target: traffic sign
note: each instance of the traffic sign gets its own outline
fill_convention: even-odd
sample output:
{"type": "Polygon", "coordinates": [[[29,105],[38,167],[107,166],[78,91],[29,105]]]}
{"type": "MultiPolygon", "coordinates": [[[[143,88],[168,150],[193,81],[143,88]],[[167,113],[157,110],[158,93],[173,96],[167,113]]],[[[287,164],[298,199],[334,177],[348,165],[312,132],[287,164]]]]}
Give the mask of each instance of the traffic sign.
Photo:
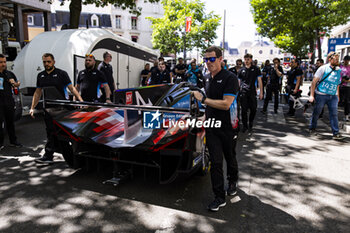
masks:
{"type": "Polygon", "coordinates": [[[314,53],[310,52],[308,54],[309,59],[311,59],[311,58],[313,54],[314,53]]]}

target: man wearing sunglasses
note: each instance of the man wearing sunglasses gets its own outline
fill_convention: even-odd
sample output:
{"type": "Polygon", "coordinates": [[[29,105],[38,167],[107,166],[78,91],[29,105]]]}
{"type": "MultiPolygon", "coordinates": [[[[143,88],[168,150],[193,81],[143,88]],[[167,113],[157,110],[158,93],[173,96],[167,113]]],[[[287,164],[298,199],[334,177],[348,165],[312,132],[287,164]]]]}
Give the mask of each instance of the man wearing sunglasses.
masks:
{"type": "Polygon", "coordinates": [[[77,90],[81,92],[81,95],[84,100],[90,102],[99,102],[99,95],[101,84],[105,90],[106,96],[106,102],[111,104],[111,92],[106,79],[102,73],[95,68],[96,62],[95,57],[91,54],[87,54],[85,58],[85,69],[79,72],[77,80],[77,84],[76,86],[77,90]]]}
{"type": "Polygon", "coordinates": [[[215,197],[214,201],[209,204],[208,209],[212,211],[218,211],[220,207],[226,206],[223,169],[223,156],[225,157],[227,168],[228,189],[226,191],[228,195],[235,195],[237,191],[238,171],[238,166],[236,158],[235,150],[237,135],[231,124],[230,112],[230,108],[237,95],[239,87],[237,77],[231,72],[223,69],[221,65],[222,59],[222,50],[214,45],[206,50],[204,60],[210,73],[204,76],[204,85],[207,97],[205,97],[197,91],[193,92],[195,98],[203,103],[207,105],[206,110],[206,119],[213,119],[221,121],[221,128],[206,128],[206,144],[209,150],[211,165],[211,177],[212,187],[215,197]]]}
{"type": "Polygon", "coordinates": [[[255,118],[257,107],[257,103],[256,94],[257,96],[256,85],[258,80],[260,90],[259,99],[263,99],[263,90],[262,75],[260,70],[257,66],[253,65],[253,59],[252,61],[253,56],[250,54],[246,54],[244,57],[245,66],[241,68],[238,74],[238,77],[241,82],[240,89],[240,95],[241,111],[243,127],[242,131],[244,134],[247,130],[252,131],[254,118],[255,118]],[[250,111],[249,116],[249,125],[248,122],[248,110],[250,111]]]}
{"type": "MultiPolygon", "coordinates": [[[[31,107],[30,112],[31,117],[34,118],[34,110],[38,103],[41,97],[43,88],[46,87],[55,87],[61,95],[62,100],[67,98],[67,93],[66,89],[68,88],[73,95],[80,101],[84,101],[83,100],[77,91],[73,86],[67,72],[64,71],[55,67],[55,60],[53,55],[49,53],[45,53],[42,57],[43,65],[45,70],[39,73],[37,77],[37,87],[34,94],[31,107]]],[[[56,140],[55,132],[52,118],[45,110],[44,115],[44,119],[46,127],[47,138],[47,142],[45,146],[45,153],[42,158],[35,160],[35,162],[48,164],[53,163],[53,155],[55,150],[56,140]]]]}

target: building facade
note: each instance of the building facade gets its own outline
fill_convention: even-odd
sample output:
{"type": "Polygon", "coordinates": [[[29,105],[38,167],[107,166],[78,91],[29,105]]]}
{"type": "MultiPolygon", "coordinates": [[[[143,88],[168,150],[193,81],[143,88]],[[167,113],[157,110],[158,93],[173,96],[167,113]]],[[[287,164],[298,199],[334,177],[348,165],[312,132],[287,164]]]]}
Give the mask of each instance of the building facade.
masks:
{"type": "Polygon", "coordinates": [[[269,42],[261,40],[258,40],[254,42],[248,41],[244,41],[237,47],[239,48],[228,48],[226,53],[225,51],[225,60],[226,58],[229,64],[234,64],[237,59],[241,59],[243,60],[244,55],[248,53],[252,54],[253,56],[253,60],[258,60],[259,64],[263,63],[267,60],[268,60],[272,61],[274,57],[280,58],[284,57],[283,56],[282,50],[278,48],[271,42],[269,42]]]}
{"type": "MultiPolygon", "coordinates": [[[[350,23],[349,21],[346,25],[342,25],[337,27],[332,31],[330,39],[331,38],[349,38],[350,40],[350,23]]],[[[350,55],[350,45],[340,45],[336,47],[336,50],[340,55],[341,60],[343,60],[344,56],[349,55],[350,55]]]]}
{"type": "MultiPolygon", "coordinates": [[[[141,15],[139,16],[131,14],[128,9],[124,10],[122,8],[111,5],[104,7],[97,7],[93,4],[83,5],[80,18],[79,29],[99,27],[97,28],[104,28],[112,31],[116,34],[145,46],[153,48],[151,39],[152,35],[151,21],[145,18],[150,16],[155,17],[162,17],[164,13],[161,3],[151,3],[141,0],[136,2],[136,8],[142,8],[141,15]]],[[[62,0],[55,0],[51,7],[51,12],[52,30],[60,30],[66,26],[64,25],[69,25],[69,7],[70,1],[65,0],[63,5],[61,5],[62,0]]],[[[43,26],[43,15],[39,13],[37,14],[28,14],[27,17],[29,32],[29,40],[30,40],[40,33],[44,31],[43,26]]]]}

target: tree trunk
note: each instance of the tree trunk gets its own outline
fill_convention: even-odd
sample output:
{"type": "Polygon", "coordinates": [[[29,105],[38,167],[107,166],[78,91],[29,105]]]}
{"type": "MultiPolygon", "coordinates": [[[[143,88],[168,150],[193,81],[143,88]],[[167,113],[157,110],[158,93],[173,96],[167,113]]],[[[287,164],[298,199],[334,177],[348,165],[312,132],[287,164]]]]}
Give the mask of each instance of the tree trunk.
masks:
{"type": "Polygon", "coordinates": [[[82,0],[72,0],[69,7],[70,9],[70,29],[77,29],[79,27],[80,15],[82,7],[82,0]]]}
{"type": "Polygon", "coordinates": [[[308,52],[312,52],[311,63],[314,64],[315,58],[314,44],[314,40],[313,39],[309,41],[310,51],[308,52]]]}
{"type": "Polygon", "coordinates": [[[316,38],[317,42],[318,54],[318,58],[321,59],[322,59],[322,52],[321,43],[319,29],[316,29],[317,39],[316,38]]]}

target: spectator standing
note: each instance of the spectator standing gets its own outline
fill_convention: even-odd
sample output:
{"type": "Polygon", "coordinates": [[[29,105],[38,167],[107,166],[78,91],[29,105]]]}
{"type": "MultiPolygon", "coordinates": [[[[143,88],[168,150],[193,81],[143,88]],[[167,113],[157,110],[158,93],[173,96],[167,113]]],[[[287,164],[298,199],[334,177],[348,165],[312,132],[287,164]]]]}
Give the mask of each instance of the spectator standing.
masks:
{"type": "MultiPolygon", "coordinates": [[[[38,103],[41,97],[42,93],[42,89],[46,87],[55,87],[60,94],[62,99],[66,99],[66,88],[68,88],[78,101],[83,101],[83,100],[77,91],[73,86],[67,73],[64,71],[55,67],[55,63],[54,56],[49,53],[45,53],[42,57],[43,63],[45,70],[39,73],[37,77],[37,81],[36,88],[35,92],[33,96],[31,108],[29,113],[33,119],[34,117],[34,110],[38,103]]],[[[47,139],[45,147],[45,153],[42,158],[35,160],[35,162],[49,164],[53,162],[53,155],[55,151],[56,137],[52,118],[45,110],[44,115],[44,119],[46,127],[47,139]]]]}
{"type": "Polygon", "coordinates": [[[85,101],[94,102],[99,102],[99,98],[98,94],[101,86],[104,88],[106,95],[106,102],[111,104],[111,98],[110,100],[111,93],[106,79],[100,71],[96,69],[96,62],[95,57],[91,54],[87,54],[85,58],[85,69],[79,72],[78,76],[77,81],[76,89],[81,92],[81,96],[85,101]]]}
{"type": "Polygon", "coordinates": [[[6,56],[0,53],[0,152],[4,147],[4,130],[3,126],[5,121],[10,143],[10,146],[15,147],[23,147],[19,142],[18,144],[17,138],[15,132],[15,124],[14,120],[15,110],[15,103],[13,97],[13,88],[18,88],[20,85],[20,83],[12,72],[6,70],[7,66],[6,62],[6,56]]]}
{"type": "Polygon", "coordinates": [[[251,131],[253,127],[253,124],[256,113],[257,107],[257,101],[256,97],[257,93],[256,86],[256,82],[258,81],[260,90],[259,97],[261,100],[263,97],[263,86],[261,77],[262,77],[261,73],[260,68],[252,64],[252,60],[253,56],[250,54],[246,54],[244,57],[245,66],[241,68],[238,73],[238,77],[240,81],[240,97],[241,111],[243,127],[242,132],[246,132],[247,130],[251,131]],[[249,112],[249,125],[248,122],[248,110],[249,112]]]}
{"type": "Polygon", "coordinates": [[[191,65],[191,69],[186,72],[186,81],[190,83],[191,85],[201,87],[202,82],[203,84],[202,74],[198,68],[197,67],[195,62],[192,62],[191,65]]]}
{"type": "MultiPolygon", "coordinates": [[[[116,89],[116,83],[114,82],[113,73],[113,68],[110,64],[110,63],[112,60],[112,55],[108,52],[106,51],[103,55],[103,57],[104,61],[99,64],[97,69],[102,73],[107,81],[109,88],[111,92],[111,96],[113,96],[113,94],[116,89]]],[[[101,102],[105,102],[106,100],[106,94],[103,88],[102,91],[102,95],[100,99],[101,102]]]]}
{"type": "Polygon", "coordinates": [[[350,62],[350,56],[348,55],[344,57],[344,64],[340,66],[341,70],[341,77],[342,83],[341,87],[343,92],[343,99],[344,107],[345,121],[349,121],[350,105],[350,62]]]}
{"type": "Polygon", "coordinates": [[[341,82],[341,70],[339,67],[339,54],[332,52],[327,55],[327,61],[330,63],[320,67],[315,74],[312,84],[310,93],[309,102],[312,103],[316,101],[309,127],[310,132],[311,136],[316,134],[316,130],[318,117],[323,107],[327,104],[329,112],[330,123],[333,135],[333,139],[337,140],[344,138],[339,134],[338,117],[339,86],[341,82]]]}

